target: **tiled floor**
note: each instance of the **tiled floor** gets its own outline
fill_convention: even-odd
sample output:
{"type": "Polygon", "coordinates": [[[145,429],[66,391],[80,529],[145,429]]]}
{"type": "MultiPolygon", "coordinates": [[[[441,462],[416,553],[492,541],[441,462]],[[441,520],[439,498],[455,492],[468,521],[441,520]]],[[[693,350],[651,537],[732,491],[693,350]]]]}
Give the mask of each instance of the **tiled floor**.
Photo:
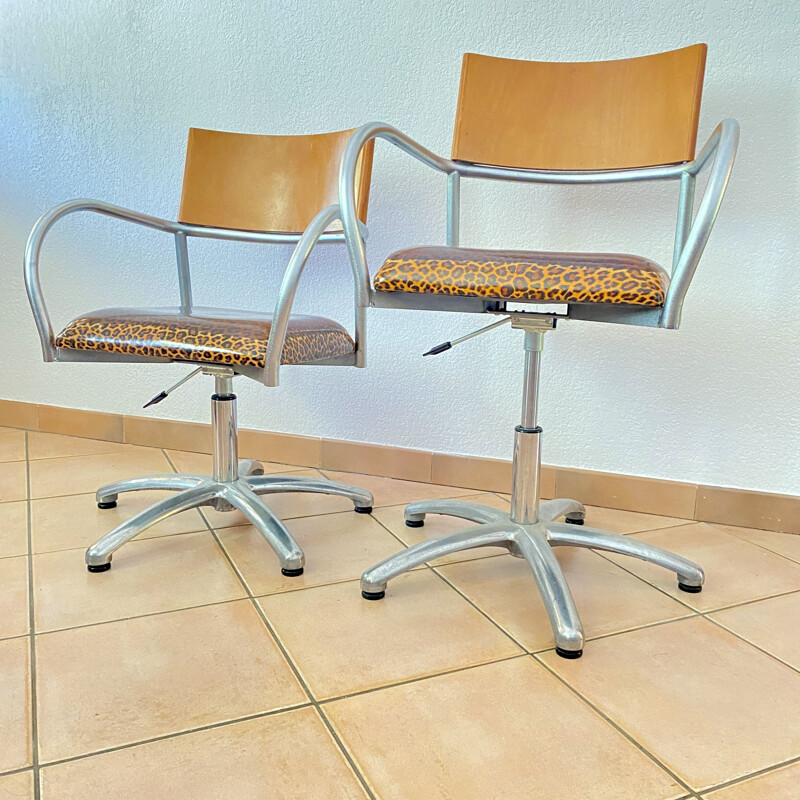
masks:
{"type": "MultiPolygon", "coordinates": [[[[558,550],[589,636],[583,659],[568,662],[555,655],[544,609],[524,562],[487,550],[448,558],[393,581],[383,602],[362,601],[357,580],[364,568],[422,538],[450,532],[464,524],[433,516],[422,530],[403,525],[402,504],[415,499],[459,496],[505,508],[504,495],[342,473],[328,475],[372,489],[377,501],[373,516],[355,515],[341,498],[296,494],[268,498],[306,551],[308,563],[302,578],[284,578],[269,547],[238,513],[189,512],[164,522],[118,552],[111,572],[88,574],[82,550],[111,527],[156,499],[157,493],[122,495],[116,510],[98,511],[91,494],[101,482],[151,471],[208,470],[208,456],[0,428],[0,800],[128,798],[383,798],[393,800],[544,798],[551,800],[796,800],[800,790],[800,537],[591,507],[589,523],[664,546],[703,564],[709,577],[702,595],[676,592],[674,577],[640,562],[564,548],[558,550]]],[[[270,464],[269,471],[319,472],[270,464]]]]}

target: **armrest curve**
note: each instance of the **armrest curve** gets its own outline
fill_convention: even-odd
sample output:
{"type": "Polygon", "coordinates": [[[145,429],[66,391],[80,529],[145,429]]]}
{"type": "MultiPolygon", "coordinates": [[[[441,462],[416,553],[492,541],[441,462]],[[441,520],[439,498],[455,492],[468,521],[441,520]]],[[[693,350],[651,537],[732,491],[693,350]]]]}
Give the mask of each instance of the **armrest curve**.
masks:
{"type": "Polygon", "coordinates": [[[24,256],[24,278],[27,293],[41,342],[44,361],[55,361],[56,352],[53,343],[53,330],[44,299],[39,276],[39,257],[43,241],[52,226],[61,218],[75,212],[84,211],[98,213],[150,228],[175,234],[182,229],[179,223],[148,215],[108,203],[90,199],[80,198],[64,202],[53,207],[43,214],[33,227],[27,241],[24,256]]]}
{"type": "Polygon", "coordinates": [[[449,159],[439,156],[414,140],[392,125],[380,122],[372,122],[363,125],[356,129],[349,139],[341,161],[339,180],[339,205],[344,235],[351,261],[358,276],[357,304],[361,306],[369,305],[370,294],[370,280],[363,237],[360,233],[356,204],[356,172],[359,156],[364,146],[373,139],[382,139],[390,143],[432,169],[447,174],[451,174],[457,171],[456,164],[449,159]]]}
{"type": "MultiPolygon", "coordinates": [[[[706,189],[677,259],[659,324],[665,328],[677,328],[680,323],[681,313],[684,300],[718,214],[728,183],[735,159],[739,140],[739,123],[733,119],[726,119],[718,125],[696,159],[685,167],[685,173],[693,179],[698,174],[711,162],[711,171],[706,189]]],[[[688,216],[691,220],[691,203],[688,216]]]]}
{"type": "MultiPolygon", "coordinates": [[[[301,235],[286,268],[277,297],[266,352],[262,382],[267,386],[277,386],[282,354],[290,320],[292,307],[301,276],[311,253],[331,223],[341,218],[339,205],[330,205],[319,212],[301,235]]],[[[363,365],[363,351],[365,338],[364,309],[358,303],[360,284],[360,274],[350,262],[353,270],[355,290],[355,334],[356,352],[361,354],[360,360],[363,365]]]]}

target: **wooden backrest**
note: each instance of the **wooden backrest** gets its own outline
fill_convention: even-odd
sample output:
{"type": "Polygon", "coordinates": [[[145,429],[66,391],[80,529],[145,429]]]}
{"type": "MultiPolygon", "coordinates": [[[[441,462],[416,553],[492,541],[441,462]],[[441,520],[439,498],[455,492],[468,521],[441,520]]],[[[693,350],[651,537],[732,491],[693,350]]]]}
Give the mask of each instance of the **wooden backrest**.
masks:
{"type": "Polygon", "coordinates": [[[592,170],[643,167],[691,161],[694,157],[707,46],[699,44],[673,51],[630,59],[596,62],[540,62],[505,59],[469,53],[464,54],[452,153],[453,159],[496,166],[549,170],[592,170]]]}
{"type": "MultiPolygon", "coordinates": [[[[319,211],[329,205],[338,203],[338,178],[341,155],[353,130],[311,135],[288,135],[280,136],[245,134],[191,128],[189,132],[179,219],[185,223],[249,231],[302,232],[319,211]]],[[[358,217],[366,221],[373,148],[372,142],[362,151],[357,176],[358,217]]]]}

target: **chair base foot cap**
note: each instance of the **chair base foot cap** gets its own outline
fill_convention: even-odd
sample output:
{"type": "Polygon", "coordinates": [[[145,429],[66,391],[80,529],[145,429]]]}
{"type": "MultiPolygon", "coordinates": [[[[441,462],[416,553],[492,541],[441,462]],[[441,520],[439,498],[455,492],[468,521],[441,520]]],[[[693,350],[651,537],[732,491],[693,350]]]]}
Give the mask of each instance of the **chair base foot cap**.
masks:
{"type": "Polygon", "coordinates": [[[98,502],[97,505],[99,509],[109,509],[117,507],[117,502],[115,499],[114,501],[104,502],[98,502]]]}
{"type": "Polygon", "coordinates": [[[416,528],[423,527],[425,523],[424,520],[406,520],[405,522],[406,526],[412,528],[416,528]]]}
{"type": "Polygon", "coordinates": [[[679,582],[678,583],[678,588],[682,591],[689,593],[698,593],[702,592],[702,585],[696,586],[689,585],[679,582]]]}
{"type": "Polygon", "coordinates": [[[361,594],[364,599],[373,601],[383,599],[385,596],[385,591],[373,592],[362,591],[361,594]]]}
{"type": "Polygon", "coordinates": [[[572,518],[568,517],[565,517],[565,521],[567,524],[580,525],[584,525],[584,518],[572,518]]]}
{"type": "Polygon", "coordinates": [[[111,567],[111,562],[104,564],[95,565],[87,564],[87,570],[91,573],[98,573],[108,571],[111,567]]]}
{"type": "Polygon", "coordinates": [[[581,657],[583,653],[583,650],[566,650],[556,646],[555,650],[557,655],[563,658],[568,659],[576,659],[581,657]]]}
{"type": "Polygon", "coordinates": [[[373,510],[373,506],[362,506],[364,507],[355,506],[353,510],[357,513],[366,514],[371,514],[373,510]]]}
{"type": "Polygon", "coordinates": [[[303,574],[304,568],[302,567],[297,569],[288,569],[282,568],[281,571],[282,575],[288,577],[297,577],[303,574]]]}

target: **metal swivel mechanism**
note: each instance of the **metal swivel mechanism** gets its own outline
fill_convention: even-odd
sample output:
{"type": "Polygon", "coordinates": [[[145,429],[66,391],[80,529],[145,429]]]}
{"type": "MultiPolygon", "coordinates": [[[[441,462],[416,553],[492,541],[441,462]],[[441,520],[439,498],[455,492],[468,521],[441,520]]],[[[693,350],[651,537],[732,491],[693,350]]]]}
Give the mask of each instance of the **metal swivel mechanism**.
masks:
{"type": "Polygon", "coordinates": [[[210,365],[199,368],[147,404],[161,401],[176,388],[198,372],[214,376],[215,392],[212,396],[213,456],[213,476],[168,474],[147,476],[119,481],[101,487],[96,494],[97,507],[104,509],[116,507],[119,493],[144,490],[172,490],[176,494],[158,502],[124,522],[86,550],[86,561],[89,572],[101,572],[110,569],[113,552],[153,525],[177,513],[200,506],[211,506],[219,511],[240,510],[263,536],[278,556],[282,573],[287,576],[298,576],[303,573],[305,558],[303,551],[284,524],[258,496],[263,494],[285,492],[310,492],[342,496],[353,500],[355,512],[371,513],[373,504],[372,494],[360,488],[324,479],[287,475],[264,475],[263,464],[254,460],[238,460],[238,445],[236,395],[231,391],[234,372],[231,368],[210,365]]]}
{"type": "MultiPolygon", "coordinates": [[[[524,329],[525,364],[521,424],[515,428],[511,508],[506,512],[484,505],[455,500],[431,500],[412,503],[405,508],[405,523],[411,527],[423,526],[426,515],[432,513],[460,517],[480,524],[445,537],[421,542],[381,562],[364,573],[361,580],[362,597],[371,601],[383,598],[389,580],[420,565],[449,554],[477,547],[501,547],[528,563],[543,599],[553,631],[557,654],[565,658],[579,658],[583,653],[584,633],[578,612],[553,548],[568,545],[623,554],[659,565],[676,573],[680,590],[693,593],[700,592],[704,581],[703,569],[686,559],[636,539],[583,526],[586,508],[576,500],[559,498],[539,503],[541,428],[536,425],[540,361],[544,332],[555,328],[555,317],[514,316],[511,327],[524,329]]],[[[433,351],[440,352],[450,348],[441,346],[433,351]]]]}

